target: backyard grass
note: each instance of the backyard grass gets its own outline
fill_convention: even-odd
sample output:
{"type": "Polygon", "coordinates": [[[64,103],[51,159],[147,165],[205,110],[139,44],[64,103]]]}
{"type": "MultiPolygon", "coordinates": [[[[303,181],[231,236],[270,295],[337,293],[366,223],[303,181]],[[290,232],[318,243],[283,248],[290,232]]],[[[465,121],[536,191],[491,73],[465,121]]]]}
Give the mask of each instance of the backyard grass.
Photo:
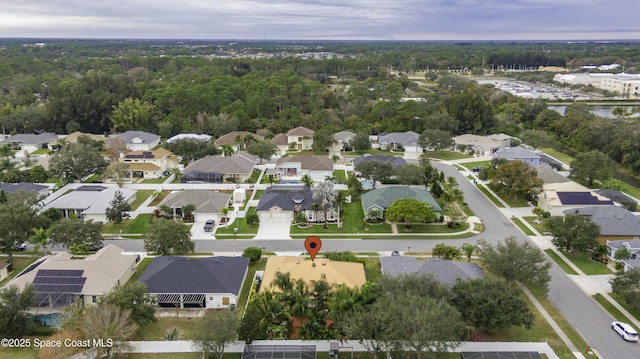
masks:
{"type": "Polygon", "coordinates": [[[136,282],[148,267],[151,263],[153,260],[153,258],[145,258],[140,261],[140,263],[136,266],[136,270],[135,272],[131,277],[128,282],[132,283],[136,282]]]}
{"type": "Polygon", "coordinates": [[[333,175],[336,179],[336,182],[340,184],[341,183],[345,183],[347,179],[346,172],[343,170],[335,170],[333,171],[333,175]]]}
{"type": "Polygon", "coordinates": [[[136,199],[131,204],[131,210],[135,210],[140,207],[141,204],[151,196],[154,192],[153,190],[138,190],[136,193],[136,199]]]}
{"type": "Polygon", "coordinates": [[[570,253],[562,251],[562,254],[579,268],[584,274],[589,275],[612,274],[612,271],[608,268],[606,264],[595,261],[591,259],[591,252],[579,252],[575,251],[570,253]]]}
{"type": "Polygon", "coordinates": [[[151,206],[158,206],[163,199],[172,192],[168,190],[163,190],[158,196],[154,198],[154,200],[148,205],[151,206]]]}
{"type": "Polygon", "coordinates": [[[574,159],[574,158],[570,156],[555,149],[549,148],[543,148],[542,151],[552,157],[553,157],[562,162],[568,166],[574,159]]]}
{"type": "MultiPolygon", "coordinates": [[[[260,199],[263,194],[264,196],[265,190],[256,190],[255,196],[254,196],[253,200],[258,200],[260,199]]],[[[250,198],[249,196],[248,198],[250,198]]]]}
{"type": "Polygon", "coordinates": [[[98,174],[95,174],[91,176],[84,181],[82,182],[85,183],[101,183],[102,181],[102,176],[98,174]]]}
{"type": "Polygon", "coordinates": [[[551,249],[547,249],[543,251],[567,274],[571,274],[576,275],[579,274],[561,258],[556,252],[551,249]]]}
{"type": "MultiPolygon", "coordinates": [[[[265,269],[266,265],[267,258],[264,257],[254,263],[250,263],[247,274],[244,281],[241,292],[238,298],[237,309],[241,315],[242,315],[249,299],[249,294],[251,290],[253,283],[254,276],[256,271],[265,269]]],[[[263,255],[266,253],[263,249],[263,255]]]]}
{"type": "Polygon", "coordinates": [[[161,184],[168,179],[166,177],[162,177],[162,178],[149,179],[145,179],[140,182],[140,183],[147,184],[161,184]]]}
{"type": "Polygon", "coordinates": [[[179,340],[187,340],[191,339],[191,331],[197,318],[161,317],[163,318],[157,318],[156,322],[141,330],[133,336],[132,340],[136,340],[159,341],[164,340],[164,334],[166,330],[173,328],[178,328],[179,332],[179,340]]]}
{"type": "MultiPolygon", "coordinates": [[[[37,256],[15,256],[14,254],[13,261],[13,268],[9,275],[4,280],[0,281],[0,286],[5,284],[30,265],[37,259],[42,255],[38,254],[37,256]]],[[[5,255],[0,256],[0,261],[8,262],[8,257],[9,256],[5,255]]]]}
{"type": "Polygon", "coordinates": [[[619,182],[620,186],[620,190],[634,197],[635,198],[640,198],[640,188],[635,187],[627,183],[621,181],[619,182]]]}

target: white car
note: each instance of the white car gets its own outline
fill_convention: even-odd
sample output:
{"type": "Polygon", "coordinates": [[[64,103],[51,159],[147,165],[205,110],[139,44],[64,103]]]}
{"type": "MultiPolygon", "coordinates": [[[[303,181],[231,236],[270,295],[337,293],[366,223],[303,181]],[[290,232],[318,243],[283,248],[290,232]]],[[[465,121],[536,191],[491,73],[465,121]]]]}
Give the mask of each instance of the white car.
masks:
{"type": "Polygon", "coordinates": [[[633,327],[626,323],[614,321],[611,325],[611,328],[622,337],[625,341],[638,341],[638,333],[633,327]]]}

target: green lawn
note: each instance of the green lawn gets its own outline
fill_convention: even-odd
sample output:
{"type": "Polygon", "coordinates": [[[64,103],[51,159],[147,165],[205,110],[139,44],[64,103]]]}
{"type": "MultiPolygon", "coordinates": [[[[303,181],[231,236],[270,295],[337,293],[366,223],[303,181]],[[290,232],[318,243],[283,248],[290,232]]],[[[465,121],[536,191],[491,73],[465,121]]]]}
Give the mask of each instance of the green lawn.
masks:
{"type": "Polygon", "coordinates": [[[136,200],[132,203],[131,204],[131,210],[135,210],[140,207],[140,205],[152,195],[155,191],[151,190],[137,190],[136,195],[136,200]]]}
{"type": "Polygon", "coordinates": [[[164,181],[168,178],[164,177],[163,178],[147,179],[142,180],[140,183],[147,184],[160,184],[164,183],[164,181]]]}
{"type": "Polygon", "coordinates": [[[466,223],[461,223],[453,229],[448,227],[446,224],[411,224],[411,231],[405,231],[405,227],[404,223],[397,223],[398,232],[403,233],[453,233],[465,231],[469,228],[469,223],[465,222],[466,223]]]}
{"type": "Polygon", "coordinates": [[[136,267],[136,271],[129,280],[128,282],[131,283],[136,282],[148,267],[150,265],[153,260],[153,258],[145,258],[140,261],[140,262],[136,267]]]}
{"type": "Polygon", "coordinates": [[[489,188],[506,203],[510,207],[529,207],[529,201],[524,198],[520,196],[515,197],[517,198],[508,197],[503,195],[498,191],[497,191],[493,185],[489,184],[487,184],[488,189],[489,188]]]}
{"type": "Polygon", "coordinates": [[[431,152],[427,152],[426,155],[430,158],[444,160],[453,160],[470,158],[473,157],[466,154],[450,151],[441,150],[439,151],[431,152]]]}
{"type": "Polygon", "coordinates": [[[530,236],[532,236],[535,234],[518,218],[513,218],[511,219],[526,235],[530,236]]]}
{"type": "Polygon", "coordinates": [[[571,253],[563,252],[563,255],[578,267],[584,274],[589,275],[612,274],[612,272],[605,264],[592,260],[590,252],[578,252],[576,251],[571,253]]]}
{"type": "MultiPolygon", "coordinates": [[[[37,256],[15,256],[14,254],[13,261],[13,270],[9,273],[8,277],[0,281],[0,287],[6,283],[34,262],[38,258],[40,258],[41,254],[40,252],[37,256]]],[[[8,262],[8,256],[4,254],[0,256],[0,260],[3,261],[8,262]]],[[[25,253],[24,251],[20,253],[25,253]]]]}
{"type": "Polygon", "coordinates": [[[345,183],[347,179],[346,174],[344,170],[335,170],[333,171],[333,175],[336,179],[336,182],[339,183],[345,183]]]}
{"type": "Polygon", "coordinates": [[[121,233],[130,234],[142,234],[146,233],[147,228],[150,223],[152,219],[153,214],[140,214],[134,219],[127,219],[123,221],[121,227],[116,226],[111,222],[104,225],[102,232],[106,234],[117,234],[121,233]]]}
{"type": "Polygon", "coordinates": [[[522,218],[535,228],[535,230],[539,232],[541,234],[545,234],[543,233],[547,232],[547,228],[543,218],[541,216],[539,224],[536,220],[538,219],[537,216],[528,216],[522,218]]]}
{"type": "Polygon", "coordinates": [[[551,156],[568,165],[574,160],[574,158],[570,156],[555,149],[549,148],[545,148],[541,150],[547,154],[551,156]]]}
{"type": "Polygon", "coordinates": [[[491,161],[479,161],[477,162],[472,162],[460,163],[459,165],[463,166],[469,170],[471,170],[475,167],[481,166],[485,168],[489,167],[491,163],[491,161]]]}
{"type": "MultiPolygon", "coordinates": [[[[243,313],[248,300],[249,293],[253,284],[253,280],[256,271],[265,269],[267,259],[263,257],[258,261],[254,263],[250,263],[247,274],[245,278],[241,292],[238,298],[237,308],[240,313],[243,313]]],[[[263,255],[265,255],[265,251],[263,251],[263,255]]]]}
{"type": "Polygon", "coordinates": [[[566,263],[566,261],[561,258],[556,252],[551,249],[547,249],[543,251],[566,273],[569,274],[577,275],[578,274],[570,265],[566,263]]]}
{"type": "Polygon", "coordinates": [[[487,196],[496,206],[500,208],[504,208],[504,205],[484,186],[486,185],[479,184],[481,185],[477,185],[477,188],[487,196]]]}
{"type": "MultiPolygon", "coordinates": [[[[598,293],[592,296],[598,303],[618,321],[626,322],[633,326],[636,330],[640,330],[640,328],[637,327],[621,312],[607,299],[603,296],[598,293]]],[[[639,313],[635,313],[631,312],[626,304],[621,300],[615,297],[615,294],[611,294],[612,298],[625,308],[631,314],[637,319],[639,313]]]]}
{"type": "MultiPolygon", "coordinates": [[[[227,227],[221,226],[218,227],[215,234],[228,235],[234,235],[234,228],[238,228],[238,235],[253,235],[257,234],[259,226],[258,224],[252,225],[247,223],[246,218],[237,219],[227,227]]],[[[248,210],[247,214],[256,213],[256,207],[252,207],[248,210]]]]}

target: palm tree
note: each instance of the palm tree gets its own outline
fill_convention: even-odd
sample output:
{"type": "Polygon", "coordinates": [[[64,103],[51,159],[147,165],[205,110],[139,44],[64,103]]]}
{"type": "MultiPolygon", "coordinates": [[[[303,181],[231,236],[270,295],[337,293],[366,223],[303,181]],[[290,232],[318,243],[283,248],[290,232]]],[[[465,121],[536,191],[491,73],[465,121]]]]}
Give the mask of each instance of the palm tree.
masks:
{"type": "Polygon", "coordinates": [[[338,191],[335,188],[335,184],[331,181],[326,180],[314,186],[313,193],[313,199],[319,200],[324,216],[324,223],[323,228],[326,229],[328,228],[327,223],[327,209],[335,203],[336,196],[338,191]]]}
{"type": "Polygon", "coordinates": [[[469,263],[472,255],[476,248],[476,246],[470,243],[464,243],[461,247],[462,253],[463,251],[468,260],[469,263]]]}
{"type": "Polygon", "coordinates": [[[342,217],[342,210],[343,206],[346,206],[347,202],[347,193],[344,191],[338,191],[337,194],[335,201],[338,211],[338,221],[337,225],[338,229],[342,229],[341,215],[342,217]]]}
{"type": "Polygon", "coordinates": [[[314,182],[313,180],[309,174],[306,174],[302,176],[300,180],[302,184],[303,184],[310,188],[313,188],[313,184],[314,182]]]}
{"type": "Polygon", "coordinates": [[[221,144],[220,147],[222,151],[222,153],[224,157],[229,157],[234,155],[235,151],[232,145],[228,144],[221,144]]]}
{"type": "Polygon", "coordinates": [[[310,206],[310,208],[313,212],[314,210],[314,221],[318,222],[317,221],[317,212],[320,208],[320,204],[317,202],[313,202],[310,206]]]}
{"type": "Polygon", "coordinates": [[[185,204],[181,209],[184,220],[185,219],[188,221],[193,221],[193,217],[192,215],[196,208],[195,205],[191,204],[185,204]]]}
{"type": "Polygon", "coordinates": [[[224,221],[225,223],[225,227],[227,227],[228,221],[227,214],[228,216],[229,211],[230,211],[228,207],[224,207],[220,209],[220,211],[223,216],[224,221]]]}
{"type": "Polygon", "coordinates": [[[260,317],[259,326],[264,329],[268,336],[268,339],[274,339],[275,332],[273,328],[285,324],[288,328],[291,316],[284,305],[277,299],[271,291],[265,290],[267,291],[261,291],[252,301],[260,317]]]}
{"type": "Polygon", "coordinates": [[[41,247],[46,250],[48,242],[51,232],[51,228],[45,229],[42,227],[37,228],[32,228],[33,235],[28,238],[29,242],[35,245],[34,254],[38,252],[41,247]]]}

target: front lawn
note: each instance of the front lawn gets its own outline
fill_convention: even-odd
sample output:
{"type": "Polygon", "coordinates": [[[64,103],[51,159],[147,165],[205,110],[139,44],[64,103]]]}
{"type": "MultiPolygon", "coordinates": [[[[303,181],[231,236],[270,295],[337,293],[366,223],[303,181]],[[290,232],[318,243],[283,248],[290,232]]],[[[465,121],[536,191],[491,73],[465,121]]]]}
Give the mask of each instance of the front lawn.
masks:
{"type": "Polygon", "coordinates": [[[432,152],[428,152],[427,151],[426,156],[431,159],[450,160],[454,160],[470,158],[473,157],[466,154],[450,151],[441,150],[439,151],[432,152]]]}
{"type": "Polygon", "coordinates": [[[543,251],[566,273],[569,274],[577,275],[578,273],[563,259],[552,249],[547,249],[543,251]]]}
{"type": "Polygon", "coordinates": [[[529,207],[529,201],[524,198],[520,196],[516,196],[515,198],[506,196],[501,193],[498,191],[496,189],[493,185],[489,184],[486,186],[490,189],[504,201],[510,207],[529,207]]]}
{"type": "Polygon", "coordinates": [[[513,217],[512,220],[525,234],[529,236],[533,236],[535,234],[518,218],[513,217]]]}
{"type": "Polygon", "coordinates": [[[544,218],[540,218],[539,222],[537,216],[528,216],[522,218],[535,228],[535,230],[541,234],[545,234],[548,230],[545,223],[544,218]]]}
{"type": "Polygon", "coordinates": [[[121,226],[117,226],[112,222],[107,223],[103,227],[102,233],[107,234],[142,234],[146,233],[148,225],[149,225],[152,219],[153,214],[140,214],[134,219],[127,219],[122,222],[121,226]]]}
{"type": "MultiPolygon", "coordinates": [[[[254,235],[257,234],[259,226],[258,224],[248,224],[245,218],[238,218],[227,227],[222,226],[218,226],[215,234],[226,235],[234,235],[234,228],[238,228],[237,235],[245,235],[250,234],[254,235]]],[[[256,207],[252,207],[247,211],[247,215],[256,213],[256,207]]]]}
{"type": "Polygon", "coordinates": [[[562,254],[579,268],[583,273],[587,275],[591,275],[612,274],[612,271],[608,268],[606,264],[595,261],[591,259],[591,252],[577,252],[579,251],[569,252],[563,251],[562,254]]]}
{"type": "Polygon", "coordinates": [[[131,204],[131,210],[135,210],[139,208],[141,204],[151,196],[155,191],[151,190],[137,190],[136,195],[136,199],[131,204]]]}
{"type": "Polygon", "coordinates": [[[491,164],[491,161],[479,161],[477,162],[470,162],[460,163],[459,165],[463,166],[469,170],[471,171],[473,168],[481,166],[484,168],[488,168],[491,164]]]}

